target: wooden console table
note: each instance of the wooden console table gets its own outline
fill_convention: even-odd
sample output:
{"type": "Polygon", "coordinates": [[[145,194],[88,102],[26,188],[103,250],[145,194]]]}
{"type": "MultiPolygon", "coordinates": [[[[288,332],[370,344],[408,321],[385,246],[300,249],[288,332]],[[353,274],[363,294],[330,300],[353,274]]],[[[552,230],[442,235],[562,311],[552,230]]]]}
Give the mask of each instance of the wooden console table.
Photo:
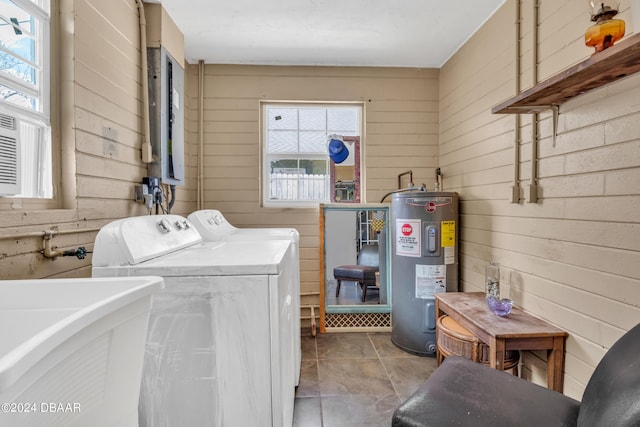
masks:
{"type": "Polygon", "coordinates": [[[507,317],[501,317],[493,314],[489,309],[485,300],[485,293],[479,292],[451,292],[436,294],[436,313],[438,317],[446,313],[457,321],[490,347],[490,367],[497,368],[504,364],[504,350],[547,350],[547,376],[548,388],[562,393],[563,389],[564,348],[567,332],[557,328],[550,324],[515,307],[507,317]]]}

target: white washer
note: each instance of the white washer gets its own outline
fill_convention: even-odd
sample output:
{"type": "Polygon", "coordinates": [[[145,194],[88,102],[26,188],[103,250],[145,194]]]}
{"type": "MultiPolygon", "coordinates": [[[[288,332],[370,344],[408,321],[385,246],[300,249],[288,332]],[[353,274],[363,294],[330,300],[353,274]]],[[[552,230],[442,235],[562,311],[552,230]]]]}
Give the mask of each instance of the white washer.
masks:
{"type": "Polygon", "coordinates": [[[189,221],[195,226],[205,242],[234,241],[275,240],[291,240],[292,251],[291,252],[292,262],[295,267],[294,285],[292,290],[294,321],[293,328],[295,360],[295,386],[299,384],[301,361],[300,316],[300,280],[299,257],[299,232],[294,228],[238,228],[230,224],[219,210],[210,209],[195,211],[188,216],[189,221]]]}
{"type": "Polygon", "coordinates": [[[128,218],[112,222],[101,229],[96,238],[93,257],[93,277],[155,275],[164,277],[165,289],[154,295],[150,317],[143,371],[139,410],[140,426],[292,426],[295,388],[294,355],[292,350],[293,297],[289,291],[292,287],[291,243],[286,240],[256,241],[250,242],[234,241],[203,243],[200,235],[188,220],[178,215],[161,215],[128,218]]]}

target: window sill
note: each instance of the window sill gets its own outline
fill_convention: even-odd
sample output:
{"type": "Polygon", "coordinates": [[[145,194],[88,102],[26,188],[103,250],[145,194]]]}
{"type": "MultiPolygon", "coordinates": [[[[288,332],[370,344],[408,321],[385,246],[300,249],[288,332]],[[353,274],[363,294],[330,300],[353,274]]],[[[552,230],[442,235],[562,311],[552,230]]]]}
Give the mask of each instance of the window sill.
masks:
{"type": "Polygon", "coordinates": [[[301,208],[305,209],[312,208],[318,208],[322,202],[317,201],[307,202],[285,201],[264,201],[261,207],[268,208],[280,208],[284,209],[301,208]]]}

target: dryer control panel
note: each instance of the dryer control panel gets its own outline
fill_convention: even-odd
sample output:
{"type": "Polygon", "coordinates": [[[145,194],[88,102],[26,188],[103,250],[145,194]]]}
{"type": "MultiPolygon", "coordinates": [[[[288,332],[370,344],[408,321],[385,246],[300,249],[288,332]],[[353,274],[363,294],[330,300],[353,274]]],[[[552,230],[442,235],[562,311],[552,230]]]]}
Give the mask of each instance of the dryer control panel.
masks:
{"type": "Polygon", "coordinates": [[[203,210],[192,213],[189,218],[201,232],[205,240],[215,240],[231,234],[237,231],[239,229],[229,223],[220,211],[216,210],[203,210]]]}
{"type": "Polygon", "coordinates": [[[109,223],[101,229],[96,237],[94,248],[94,255],[92,259],[93,266],[105,266],[132,265],[182,249],[202,242],[202,238],[194,226],[184,217],[177,215],[151,215],[126,218],[109,223]]]}

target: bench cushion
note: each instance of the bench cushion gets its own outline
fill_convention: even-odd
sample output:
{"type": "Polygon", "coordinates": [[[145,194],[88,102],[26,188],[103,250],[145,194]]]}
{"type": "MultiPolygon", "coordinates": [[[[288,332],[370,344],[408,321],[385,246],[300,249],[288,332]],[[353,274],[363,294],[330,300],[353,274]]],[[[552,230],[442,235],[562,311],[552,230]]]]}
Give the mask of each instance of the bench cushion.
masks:
{"type": "Polygon", "coordinates": [[[410,397],[395,411],[392,422],[392,427],[447,426],[494,427],[509,426],[576,426],[580,402],[566,396],[501,371],[493,369],[458,356],[454,356],[446,359],[411,397],[410,397]]]}
{"type": "Polygon", "coordinates": [[[334,277],[341,280],[364,281],[375,281],[375,273],[380,269],[376,267],[361,265],[343,265],[338,267],[334,268],[334,277]]]}

